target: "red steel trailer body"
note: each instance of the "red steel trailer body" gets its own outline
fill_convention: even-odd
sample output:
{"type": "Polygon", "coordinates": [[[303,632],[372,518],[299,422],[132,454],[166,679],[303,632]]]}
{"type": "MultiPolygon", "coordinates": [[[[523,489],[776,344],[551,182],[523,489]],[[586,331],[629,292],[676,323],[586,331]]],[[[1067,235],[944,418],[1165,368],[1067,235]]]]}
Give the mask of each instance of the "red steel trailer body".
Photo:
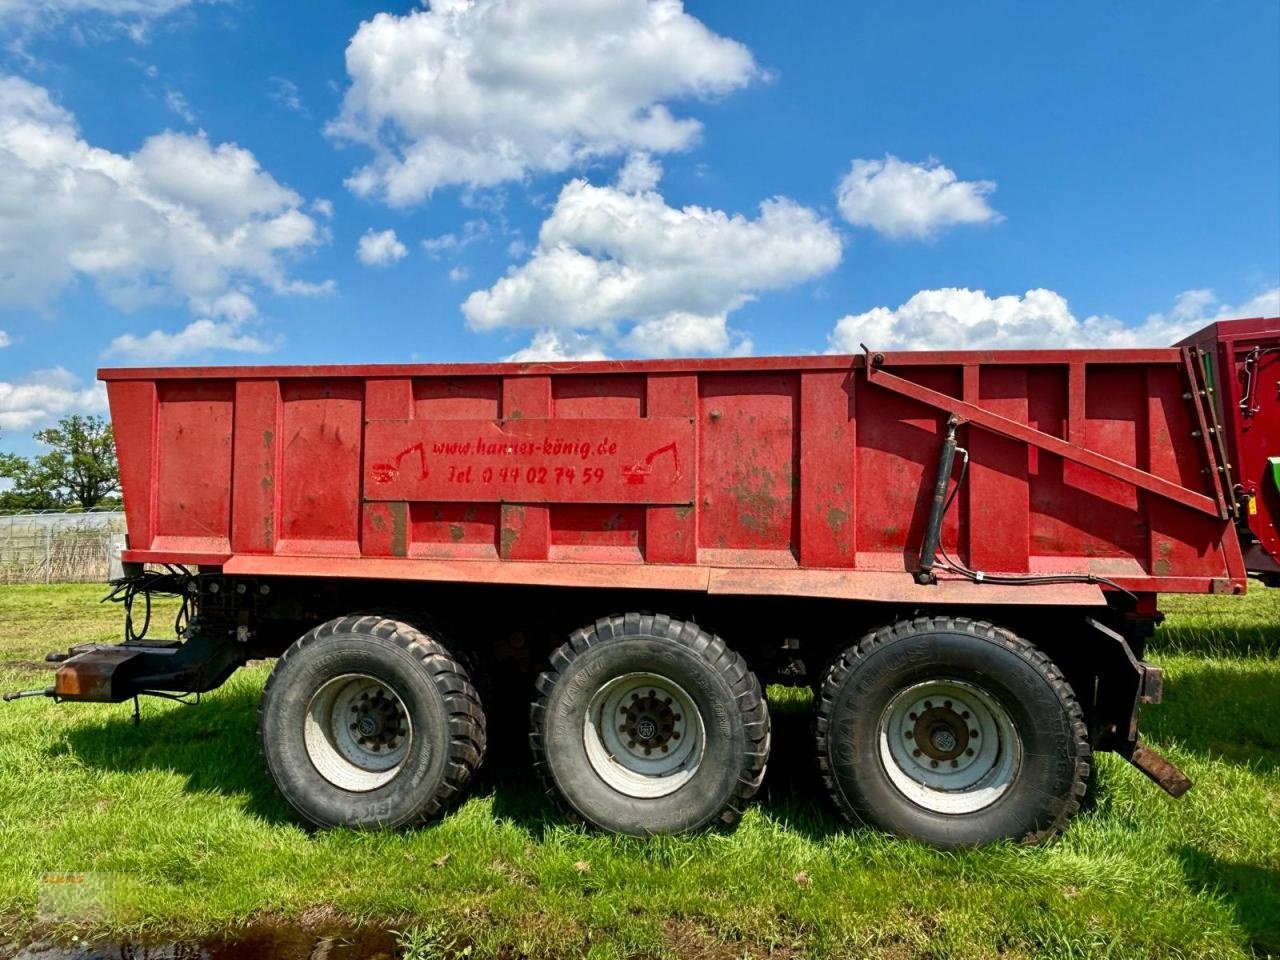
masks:
{"type": "Polygon", "coordinates": [[[1153,350],[913,353],[818,357],[654,362],[104,370],[117,437],[129,531],[128,562],[197,564],[235,574],[642,587],[722,593],[799,595],[912,602],[1101,602],[1100,588],[1083,584],[1000,588],[951,577],[920,587],[912,580],[925,530],[939,450],[951,415],[967,425],[969,464],[966,488],[941,528],[942,547],[974,569],[1007,574],[1094,574],[1136,593],[1243,591],[1246,576],[1188,355],[1180,349],[1153,350]]]}
{"type": "Polygon", "coordinates": [[[181,593],[193,617],[167,668],[144,641],[73,651],[49,692],[64,699],[122,700],[141,692],[209,689],[250,656],[284,654],[265,695],[263,741],[270,769],[293,806],[315,823],[400,824],[431,814],[462,787],[483,751],[486,698],[469,684],[478,671],[513,677],[547,666],[531,695],[534,760],[548,785],[577,814],[598,825],[645,834],[732,820],[760,781],[769,745],[767,712],[756,680],[813,683],[820,775],[842,811],[942,845],[1053,834],[1075,810],[1092,750],[1117,749],[1174,794],[1190,783],[1137,738],[1138,705],[1160,699],[1160,671],[1140,659],[1163,592],[1243,593],[1248,572],[1274,577],[1280,497],[1269,458],[1280,446],[1280,319],[1217,323],[1171,349],[881,352],[852,356],[511,364],[105,369],[128,523],[125,590],[181,593]],[[330,674],[309,674],[313,648],[368,652],[378,645],[436,652],[443,703],[467,743],[437,742],[450,770],[410,797],[385,761],[434,721],[413,711],[413,684],[355,656],[339,677],[381,678],[346,699],[330,674]],[[311,692],[291,707],[285,684],[311,692]]]}

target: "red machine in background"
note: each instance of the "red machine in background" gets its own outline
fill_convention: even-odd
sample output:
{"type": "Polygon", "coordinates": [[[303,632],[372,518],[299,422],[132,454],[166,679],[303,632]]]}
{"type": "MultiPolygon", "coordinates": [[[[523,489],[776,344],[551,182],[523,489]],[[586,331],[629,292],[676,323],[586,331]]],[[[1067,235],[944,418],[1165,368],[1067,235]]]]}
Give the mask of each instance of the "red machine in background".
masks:
{"type": "Polygon", "coordinates": [[[1179,344],[1193,353],[1200,365],[1206,385],[1212,396],[1210,428],[1222,474],[1229,481],[1232,514],[1238,526],[1247,569],[1272,586],[1280,576],[1280,537],[1277,533],[1277,520],[1280,516],[1280,366],[1280,321],[1274,318],[1213,323],[1179,344]]]}
{"type": "Polygon", "coordinates": [[[761,681],[814,686],[817,769],[842,812],[940,845],[1051,837],[1077,810],[1095,749],[1118,750],[1175,795],[1190,783],[1138,739],[1138,706],[1160,699],[1161,672],[1141,659],[1162,592],[1241,593],[1248,573],[1276,577],[1280,496],[1273,454],[1280,453],[1280,319],[1219,322],[1169,349],[878,353],[863,356],[574,363],[106,370],[130,534],[119,598],[176,594],[189,617],[178,638],[74,649],[46,693],[64,700],[106,700],[210,690],[251,657],[280,656],[264,695],[262,737],[269,770],[296,810],[315,823],[389,827],[431,817],[461,793],[482,756],[499,704],[528,700],[535,764],[551,793],[591,824],[639,834],[733,822],[762,779],[771,740],[761,681]]]}

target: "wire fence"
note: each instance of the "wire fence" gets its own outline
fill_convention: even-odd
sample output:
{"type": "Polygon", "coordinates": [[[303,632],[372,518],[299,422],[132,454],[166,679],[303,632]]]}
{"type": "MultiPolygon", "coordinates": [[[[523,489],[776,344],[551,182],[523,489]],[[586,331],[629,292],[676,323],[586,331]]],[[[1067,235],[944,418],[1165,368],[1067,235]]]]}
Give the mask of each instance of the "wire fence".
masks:
{"type": "Polygon", "coordinates": [[[88,512],[44,512],[6,515],[0,516],[0,584],[71,582],[105,582],[108,578],[114,538],[126,530],[123,511],[92,511],[88,512]]]}

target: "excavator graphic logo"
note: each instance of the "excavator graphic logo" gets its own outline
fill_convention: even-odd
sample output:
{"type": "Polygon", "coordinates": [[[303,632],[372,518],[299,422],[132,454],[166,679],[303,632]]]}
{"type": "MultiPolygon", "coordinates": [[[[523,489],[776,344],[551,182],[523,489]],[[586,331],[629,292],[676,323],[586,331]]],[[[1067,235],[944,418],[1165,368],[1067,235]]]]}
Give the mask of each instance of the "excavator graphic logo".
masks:
{"type": "Polygon", "coordinates": [[[399,476],[401,464],[405,458],[416,452],[419,456],[420,468],[419,479],[426,480],[429,475],[425,446],[421,441],[402,451],[391,461],[377,462],[371,465],[371,471],[372,479],[377,483],[388,483],[393,481],[399,476]]]}
{"type": "Polygon", "coordinates": [[[660,456],[669,452],[673,462],[673,480],[678,480],[681,475],[677,444],[673,441],[652,451],[644,458],[628,466],[623,466],[622,471],[627,483],[637,485],[645,483],[648,476],[652,473],[655,460],[660,456]]]}

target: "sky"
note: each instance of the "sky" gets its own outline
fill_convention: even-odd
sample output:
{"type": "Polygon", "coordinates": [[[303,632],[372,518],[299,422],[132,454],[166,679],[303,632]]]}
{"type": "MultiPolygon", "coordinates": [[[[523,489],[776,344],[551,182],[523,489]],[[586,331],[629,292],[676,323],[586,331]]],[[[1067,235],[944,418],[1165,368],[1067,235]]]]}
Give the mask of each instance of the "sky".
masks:
{"type": "Polygon", "coordinates": [[[785,3],[653,0],[452,0],[299,4],[220,0],[0,0],[0,448],[27,450],[31,432],[71,412],[105,412],[97,367],[126,365],[470,361],[846,352],[866,343],[877,349],[1166,345],[1215,318],[1280,314],[1280,6],[1272,0],[1106,4],[785,3]]]}

